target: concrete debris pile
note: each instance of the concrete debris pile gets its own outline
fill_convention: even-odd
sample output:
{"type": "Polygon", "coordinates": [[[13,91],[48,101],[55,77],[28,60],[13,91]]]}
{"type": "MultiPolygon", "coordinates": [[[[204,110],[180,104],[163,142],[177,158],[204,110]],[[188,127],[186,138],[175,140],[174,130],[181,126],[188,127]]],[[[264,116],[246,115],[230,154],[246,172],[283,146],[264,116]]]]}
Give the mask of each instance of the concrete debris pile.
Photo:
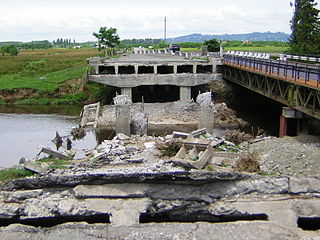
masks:
{"type": "Polygon", "coordinates": [[[205,93],[199,94],[196,99],[196,102],[201,106],[212,106],[213,104],[212,98],[212,94],[211,92],[207,92],[205,93]]]}
{"type": "Polygon", "coordinates": [[[180,132],[174,132],[172,137],[184,139],[182,146],[178,152],[172,160],[173,163],[184,167],[188,169],[194,168],[199,170],[205,168],[208,164],[223,165],[227,164],[234,167],[239,157],[239,152],[242,150],[234,144],[230,142],[226,141],[222,138],[214,137],[208,133],[207,133],[206,129],[199,129],[189,134],[180,132]]]}
{"type": "Polygon", "coordinates": [[[113,99],[114,105],[131,105],[132,103],[132,101],[130,97],[126,95],[119,95],[114,98],[113,99]]]}

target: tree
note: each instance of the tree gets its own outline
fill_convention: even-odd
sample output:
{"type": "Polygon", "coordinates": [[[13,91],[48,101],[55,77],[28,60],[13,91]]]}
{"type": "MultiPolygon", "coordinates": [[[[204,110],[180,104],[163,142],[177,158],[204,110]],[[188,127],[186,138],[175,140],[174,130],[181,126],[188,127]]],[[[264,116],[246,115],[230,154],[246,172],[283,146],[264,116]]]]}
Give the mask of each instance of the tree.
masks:
{"type": "Polygon", "coordinates": [[[94,36],[98,39],[98,43],[99,51],[104,50],[104,53],[106,53],[106,50],[104,49],[109,48],[113,49],[119,44],[120,44],[119,36],[117,34],[117,29],[115,28],[108,28],[107,30],[107,27],[100,27],[99,32],[97,33],[94,32],[93,35],[94,36]]]}
{"type": "Polygon", "coordinates": [[[0,50],[1,54],[3,55],[8,54],[12,56],[14,56],[18,55],[19,52],[16,46],[12,45],[5,45],[7,46],[2,46],[0,50]]]}
{"type": "Polygon", "coordinates": [[[205,43],[203,44],[208,46],[208,51],[211,52],[218,52],[220,49],[220,44],[218,40],[216,39],[210,39],[212,40],[208,40],[204,42],[205,43]]]}
{"type": "MultiPolygon", "coordinates": [[[[289,42],[290,52],[296,54],[304,55],[309,54],[320,54],[320,28],[319,11],[316,7],[317,3],[313,0],[295,0],[294,8],[294,15],[291,21],[291,27],[292,33],[289,42]]],[[[290,6],[293,6],[292,2],[290,6]]]]}

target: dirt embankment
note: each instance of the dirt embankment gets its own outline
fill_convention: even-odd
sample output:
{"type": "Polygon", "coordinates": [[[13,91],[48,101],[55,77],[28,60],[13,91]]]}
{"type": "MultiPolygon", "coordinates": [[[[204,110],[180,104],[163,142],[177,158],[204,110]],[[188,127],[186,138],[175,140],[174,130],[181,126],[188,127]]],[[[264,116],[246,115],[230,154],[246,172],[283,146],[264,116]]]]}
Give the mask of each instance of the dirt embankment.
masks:
{"type": "Polygon", "coordinates": [[[64,82],[60,87],[53,91],[49,91],[47,92],[29,88],[18,88],[9,90],[9,89],[0,90],[0,101],[1,101],[7,104],[12,104],[16,102],[16,101],[33,98],[45,98],[53,100],[65,95],[83,92],[84,88],[84,86],[81,79],[69,79],[64,82]]]}

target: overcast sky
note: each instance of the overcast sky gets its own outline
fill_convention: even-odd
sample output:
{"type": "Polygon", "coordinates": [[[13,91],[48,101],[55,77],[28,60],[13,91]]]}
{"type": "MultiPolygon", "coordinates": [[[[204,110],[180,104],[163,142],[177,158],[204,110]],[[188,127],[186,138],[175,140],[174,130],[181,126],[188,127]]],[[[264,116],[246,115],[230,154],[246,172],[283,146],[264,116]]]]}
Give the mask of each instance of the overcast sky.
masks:
{"type": "MultiPolygon", "coordinates": [[[[46,39],[51,41],[58,38],[70,38],[79,41],[95,40],[91,33],[98,30],[100,26],[114,27],[118,29],[118,33],[121,39],[130,38],[162,38],[164,30],[164,16],[167,16],[167,37],[173,37],[195,33],[209,34],[240,33],[245,33],[257,31],[262,32],[269,31],[290,33],[289,22],[293,13],[289,4],[291,0],[188,0],[161,0],[157,1],[147,0],[136,0],[130,1],[120,0],[19,0],[1,0],[0,7],[0,41],[7,41],[11,40],[20,41],[42,40],[46,39]]],[[[320,6],[320,0],[316,0],[320,6]]]]}

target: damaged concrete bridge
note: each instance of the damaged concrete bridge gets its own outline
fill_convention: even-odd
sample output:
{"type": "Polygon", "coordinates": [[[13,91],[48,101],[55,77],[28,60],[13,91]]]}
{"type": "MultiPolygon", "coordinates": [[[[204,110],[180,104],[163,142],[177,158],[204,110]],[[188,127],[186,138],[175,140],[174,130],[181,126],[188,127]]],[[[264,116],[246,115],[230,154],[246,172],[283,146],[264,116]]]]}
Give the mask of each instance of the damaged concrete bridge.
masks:
{"type": "Polygon", "coordinates": [[[222,79],[222,75],[217,72],[217,65],[221,64],[221,58],[212,58],[209,61],[205,60],[188,58],[180,56],[161,53],[155,54],[145,54],[141,55],[137,54],[133,54],[128,56],[123,56],[117,59],[107,60],[97,57],[88,59],[88,64],[93,68],[88,77],[88,81],[99,83],[110,86],[121,88],[121,93],[132,97],[136,88],[142,86],[149,86],[149,91],[154,91],[154,86],[165,86],[168,93],[170,88],[174,87],[179,89],[176,92],[178,96],[177,100],[188,101],[191,99],[191,93],[192,87],[198,86],[212,82],[212,81],[222,79]]]}

